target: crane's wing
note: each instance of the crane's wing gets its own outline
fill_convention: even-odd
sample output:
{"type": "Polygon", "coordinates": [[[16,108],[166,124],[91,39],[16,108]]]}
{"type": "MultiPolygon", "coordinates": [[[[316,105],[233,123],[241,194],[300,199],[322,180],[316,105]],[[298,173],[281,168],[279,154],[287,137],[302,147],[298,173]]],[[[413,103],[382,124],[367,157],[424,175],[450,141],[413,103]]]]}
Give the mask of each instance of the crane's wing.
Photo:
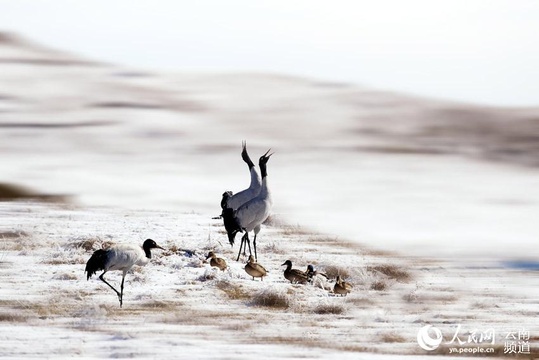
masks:
{"type": "Polygon", "coordinates": [[[239,225],[243,228],[249,231],[256,226],[261,224],[269,215],[270,209],[271,207],[269,202],[264,200],[254,199],[239,207],[236,212],[235,215],[239,225]]]}

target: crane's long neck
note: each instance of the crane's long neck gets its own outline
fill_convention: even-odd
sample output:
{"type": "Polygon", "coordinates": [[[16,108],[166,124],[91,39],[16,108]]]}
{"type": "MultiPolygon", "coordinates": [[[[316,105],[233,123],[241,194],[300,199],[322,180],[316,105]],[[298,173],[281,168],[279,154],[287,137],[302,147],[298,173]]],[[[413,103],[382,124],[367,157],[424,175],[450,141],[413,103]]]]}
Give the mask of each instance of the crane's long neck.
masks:
{"type": "Polygon", "coordinates": [[[263,198],[271,198],[271,193],[269,188],[268,181],[267,173],[265,164],[264,164],[260,166],[262,175],[262,182],[260,191],[259,196],[263,198]]]}
{"type": "Polygon", "coordinates": [[[261,179],[253,164],[250,168],[251,179],[250,186],[251,189],[259,189],[261,186],[261,179]]]}
{"type": "Polygon", "coordinates": [[[262,179],[265,179],[263,178],[267,177],[267,167],[266,163],[261,161],[259,165],[261,172],[262,179]]]}
{"type": "Polygon", "coordinates": [[[243,157],[245,163],[248,165],[250,171],[255,165],[254,164],[248,155],[247,155],[243,157]]]}
{"type": "Polygon", "coordinates": [[[151,259],[151,253],[150,248],[146,247],[143,246],[143,249],[145,253],[146,257],[146,258],[151,259]]]}

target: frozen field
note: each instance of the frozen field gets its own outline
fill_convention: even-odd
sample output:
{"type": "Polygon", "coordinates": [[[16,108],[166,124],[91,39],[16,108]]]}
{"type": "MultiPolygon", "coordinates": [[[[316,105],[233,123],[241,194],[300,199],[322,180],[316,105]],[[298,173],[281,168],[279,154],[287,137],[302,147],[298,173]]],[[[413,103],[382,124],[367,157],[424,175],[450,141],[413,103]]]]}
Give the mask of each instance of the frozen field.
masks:
{"type": "MultiPolygon", "coordinates": [[[[538,309],[539,291],[537,237],[539,230],[539,173],[537,169],[537,109],[496,109],[424,100],[313,80],[258,74],[155,74],[85,61],[1,34],[0,40],[0,143],[2,174],[0,182],[25,186],[41,194],[64,196],[59,202],[36,202],[27,198],[0,203],[0,357],[258,358],[311,358],[390,359],[431,354],[420,348],[415,337],[422,326],[432,324],[444,332],[444,343],[433,353],[448,356],[453,335],[460,325],[463,340],[472,331],[496,330],[493,356],[504,356],[505,334],[523,329],[529,331],[532,353],[539,343],[538,309]],[[259,233],[259,260],[271,272],[263,282],[250,280],[235,256],[239,245],[231,250],[220,222],[211,218],[218,214],[223,190],[239,191],[248,185],[248,172],[240,157],[241,141],[246,139],[253,160],[270,147],[276,152],[267,166],[274,197],[274,220],[259,233]],[[119,308],[115,294],[96,278],[86,281],[83,267],[92,252],[108,242],[141,243],[150,237],[168,250],[156,251],[151,263],[127,276],[123,309],[119,308]],[[289,258],[300,269],[311,263],[333,275],[341,274],[354,285],[354,291],[344,299],[318,287],[287,284],[280,265],[289,258]],[[202,260],[210,249],[227,259],[230,269],[220,274],[202,260]]],[[[118,286],[121,274],[112,272],[107,279],[118,286]]]]}

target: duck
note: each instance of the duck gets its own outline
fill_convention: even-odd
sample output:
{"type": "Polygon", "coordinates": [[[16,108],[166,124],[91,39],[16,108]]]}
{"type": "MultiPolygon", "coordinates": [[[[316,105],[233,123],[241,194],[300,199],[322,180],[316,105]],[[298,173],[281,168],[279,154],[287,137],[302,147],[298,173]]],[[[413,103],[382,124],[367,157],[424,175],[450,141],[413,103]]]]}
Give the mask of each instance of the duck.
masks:
{"type": "Polygon", "coordinates": [[[340,276],[337,276],[333,291],[335,294],[339,294],[345,296],[349,293],[350,293],[353,287],[352,285],[342,280],[340,276]]]}
{"type": "Polygon", "coordinates": [[[292,283],[296,283],[305,284],[309,282],[309,279],[306,273],[298,269],[292,269],[292,263],[290,260],[286,260],[281,266],[285,266],[286,265],[287,267],[284,272],[284,277],[292,283]]]}
{"type": "Polygon", "coordinates": [[[211,259],[210,262],[210,266],[219,268],[222,271],[224,271],[227,267],[226,261],[223,258],[217,257],[213,251],[210,251],[207,256],[206,259],[206,260],[211,259]]]}
{"type": "Polygon", "coordinates": [[[252,279],[255,280],[255,277],[260,277],[262,282],[263,281],[263,277],[266,276],[267,272],[265,268],[261,265],[256,262],[254,257],[250,254],[248,261],[245,266],[244,268],[247,273],[254,278],[252,279]]]}

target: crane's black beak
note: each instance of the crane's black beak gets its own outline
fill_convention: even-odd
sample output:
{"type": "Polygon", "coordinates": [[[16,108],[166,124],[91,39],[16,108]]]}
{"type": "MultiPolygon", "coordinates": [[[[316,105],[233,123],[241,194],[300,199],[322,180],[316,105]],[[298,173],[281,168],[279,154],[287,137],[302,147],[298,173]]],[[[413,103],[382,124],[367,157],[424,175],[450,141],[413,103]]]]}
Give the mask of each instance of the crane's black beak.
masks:
{"type": "Polygon", "coordinates": [[[262,156],[268,159],[274,154],[274,152],[268,155],[268,154],[271,150],[271,148],[262,156]]]}

